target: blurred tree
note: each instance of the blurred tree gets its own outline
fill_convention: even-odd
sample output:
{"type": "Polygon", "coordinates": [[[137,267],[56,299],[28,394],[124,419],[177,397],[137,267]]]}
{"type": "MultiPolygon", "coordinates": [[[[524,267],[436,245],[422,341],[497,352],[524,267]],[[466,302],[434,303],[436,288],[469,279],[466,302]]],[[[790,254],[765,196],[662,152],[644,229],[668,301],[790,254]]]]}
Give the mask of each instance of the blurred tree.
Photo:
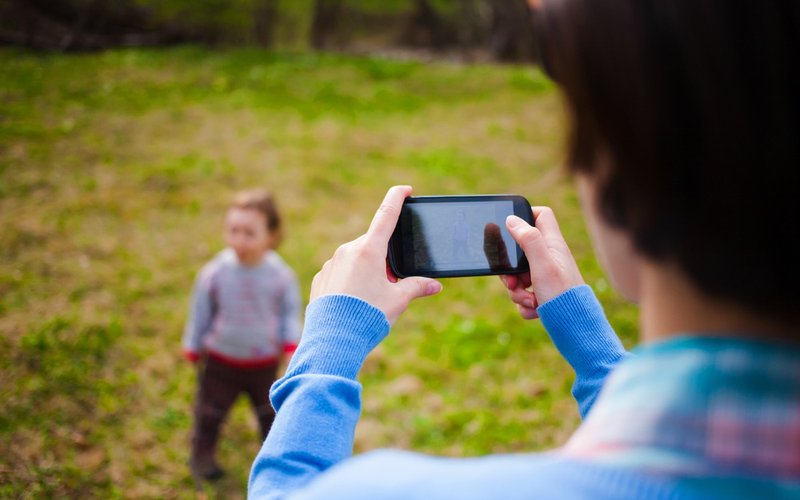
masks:
{"type": "Polygon", "coordinates": [[[332,36],[335,34],[342,8],[343,0],[315,0],[311,30],[311,46],[318,51],[329,47],[332,36]]]}
{"type": "Polygon", "coordinates": [[[458,21],[457,25],[458,39],[460,45],[463,49],[467,49],[484,44],[486,40],[486,3],[479,0],[462,0],[458,2],[458,21]]]}
{"type": "Polygon", "coordinates": [[[496,59],[503,61],[536,61],[536,55],[534,29],[530,10],[525,0],[493,0],[488,2],[492,10],[492,18],[490,39],[491,50],[496,59]]]}
{"type": "Polygon", "coordinates": [[[413,9],[401,39],[404,44],[420,47],[429,47],[435,49],[440,49],[455,42],[454,31],[429,0],[415,0],[413,9]]]}
{"type": "Polygon", "coordinates": [[[149,15],[149,20],[160,29],[172,30],[181,33],[183,40],[211,44],[251,44],[257,41],[255,37],[256,31],[254,24],[258,0],[116,0],[120,3],[132,2],[145,8],[149,15]]]}
{"type": "Polygon", "coordinates": [[[255,5],[253,11],[253,19],[255,40],[260,45],[264,47],[272,47],[275,39],[275,29],[277,24],[279,11],[278,4],[278,0],[255,0],[255,5]]]}
{"type": "Polygon", "coordinates": [[[534,61],[536,57],[533,27],[525,0],[185,0],[0,0],[0,43],[19,45],[41,50],[95,50],[118,46],[178,43],[235,44],[257,44],[264,47],[312,48],[316,50],[343,49],[361,46],[370,51],[400,45],[437,51],[459,49],[466,60],[488,55],[502,61],[534,61]]]}
{"type": "Polygon", "coordinates": [[[178,38],[177,34],[167,29],[156,31],[149,29],[146,11],[136,4],[127,1],[115,2],[106,2],[99,0],[0,0],[0,43],[20,45],[35,49],[64,51],[69,50],[95,50],[117,45],[146,45],[163,43],[178,38]]]}

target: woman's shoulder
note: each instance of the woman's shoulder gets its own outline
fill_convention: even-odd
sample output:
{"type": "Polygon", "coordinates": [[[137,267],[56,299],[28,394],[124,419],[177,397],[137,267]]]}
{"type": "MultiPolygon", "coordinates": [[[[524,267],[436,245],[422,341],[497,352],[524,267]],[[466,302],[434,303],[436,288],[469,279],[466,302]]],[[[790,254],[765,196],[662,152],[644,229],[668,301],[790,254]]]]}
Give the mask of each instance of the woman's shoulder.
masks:
{"type": "Polygon", "coordinates": [[[307,498],[329,498],[346,495],[350,498],[435,498],[453,496],[465,498],[660,498],[679,495],[678,484],[672,479],[629,469],[621,469],[575,460],[556,453],[498,455],[470,458],[451,458],[435,457],[396,450],[377,450],[346,460],[319,477],[308,486],[304,493],[307,498]],[[352,492],[352,484],[359,484],[359,492],[352,492]],[[385,470],[393,470],[391,477],[385,474],[385,470]]]}

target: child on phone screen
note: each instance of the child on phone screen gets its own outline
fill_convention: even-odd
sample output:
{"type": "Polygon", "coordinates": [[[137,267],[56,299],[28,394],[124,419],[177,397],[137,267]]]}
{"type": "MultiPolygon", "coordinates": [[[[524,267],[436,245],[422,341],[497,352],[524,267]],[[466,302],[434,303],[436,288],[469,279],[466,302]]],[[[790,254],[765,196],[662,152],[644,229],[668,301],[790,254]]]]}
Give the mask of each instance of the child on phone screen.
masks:
{"type": "Polygon", "coordinates": [[[216,479],[224,473],[214,458],[221,425],[239,394],[243,392],[249,397],[258,419],[262,440],[266,437],[274,418],[274,411],[268,399],[268,387],[274,382],[281,355],[290,357],[297,345],[301,333],[300,316],[301,301],[297,281],[292,270],[275,251],[281,237],[281,218],[273,198],[266,191],[252,190],[238,193],[227,211],[224,226],[226,247],[201,269],[195,282],[189,318],[186,324],[182,343],[185,357],[193,362],[201,362],[190,461],[194,474],[207,479],[216,479]]]}

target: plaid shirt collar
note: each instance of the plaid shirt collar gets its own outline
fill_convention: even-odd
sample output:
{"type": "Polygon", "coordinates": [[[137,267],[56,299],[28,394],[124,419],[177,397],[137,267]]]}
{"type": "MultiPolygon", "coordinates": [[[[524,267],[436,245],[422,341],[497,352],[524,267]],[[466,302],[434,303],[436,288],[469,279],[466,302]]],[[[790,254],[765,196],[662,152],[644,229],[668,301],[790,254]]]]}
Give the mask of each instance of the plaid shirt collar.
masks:
{"type": "Polygon", "coordinates": [[[622,363],[608,379],[597,401],[584,422],[562,451],[567,455],[603,463],[640,468],[687,477],[720,476],[744,477],[794,483],[800,482],[800,346],[718,338],[686,337],[642,346],[633,351],[634,355],[622,363]]]}

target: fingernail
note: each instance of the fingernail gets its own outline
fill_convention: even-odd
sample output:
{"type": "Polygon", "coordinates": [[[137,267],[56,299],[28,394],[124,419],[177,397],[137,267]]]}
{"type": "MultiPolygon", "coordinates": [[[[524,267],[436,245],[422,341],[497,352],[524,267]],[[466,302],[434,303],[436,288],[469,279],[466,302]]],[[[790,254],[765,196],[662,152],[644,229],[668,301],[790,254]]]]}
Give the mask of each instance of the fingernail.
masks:
{"type": "Polygon", "coordinates": [[[535,307],[534,301],[530,299],[526,299],[523,301],[523,305],[528,308],[530,309],[534,309],[535,307]]]}
{"type": "Polygon", "coordinates": [[[520,218],[513,215],[509,215],[506,220],[506,224],[511,228],[515,228],[519,226],[523,221],[520,218]]]}
{"type": "Polygon", "coordinates": [[[441,291],[442,287],[441,283],[435,281],[427,284],[426,289],[426,294],[428,295],[432,295],[437,293],[441,291]]]}

